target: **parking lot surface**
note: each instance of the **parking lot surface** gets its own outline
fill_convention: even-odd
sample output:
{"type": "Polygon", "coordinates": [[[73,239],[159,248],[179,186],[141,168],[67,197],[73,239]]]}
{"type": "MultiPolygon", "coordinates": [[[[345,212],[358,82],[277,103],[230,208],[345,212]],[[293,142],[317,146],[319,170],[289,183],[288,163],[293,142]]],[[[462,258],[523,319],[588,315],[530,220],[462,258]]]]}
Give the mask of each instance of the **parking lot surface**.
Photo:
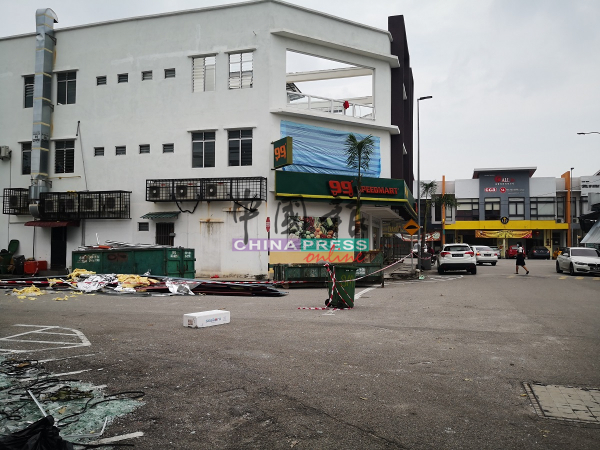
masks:
{"type": "Polygon", "coordinates": [[[78,372],[77,379],[106,387],[109,392],[144,391],[143,405],[107,426],[106,437],[140,432],[144,435],[131,441],[140,449],[352,449],[449,449],[566,448],[595,449],[600,448],[600,427],[590,424],[544,418],[532,403],[523,383],[593,389],[600,388],[600,279],[594,276],[576,277],[555,273],[553,260],[526,261],[531,274],[514,275],[514,260],[501,260],[496,267],[479,266],[477,275],[428,271],[424,280],[387,281],[385,287],[356,287],[355,309],[339,311],[300,309],[325,306],[326,289],[288,289],[289,295],[280,298],[202,296],[77,295],[58,302],[52,292],[29,300],[0,292],[0,356],[51,361],[44,364],[53,373],[78,372]],[[200,329],[183,327],[183,314],[216,309],[231,311],[231,323],[200,329]],[[41,342],[20,342],[13,336],[42,327],[60,327],[61,333],[22,339],[41,342]]]}

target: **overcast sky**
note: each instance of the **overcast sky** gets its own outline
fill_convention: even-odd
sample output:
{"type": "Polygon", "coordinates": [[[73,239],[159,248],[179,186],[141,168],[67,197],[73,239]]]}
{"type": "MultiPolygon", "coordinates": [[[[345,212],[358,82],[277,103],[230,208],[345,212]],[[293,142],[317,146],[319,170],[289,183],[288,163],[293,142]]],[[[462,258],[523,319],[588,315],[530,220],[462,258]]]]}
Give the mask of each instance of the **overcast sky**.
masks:
{"type": "MultiPolygon", "coordinates": [[[[557,177],[574,166],[573,176],[591,175],[600,169],[600,134],[580,136],[577,132],[600,131],[600,0],[288,0],[292,3],[387,30],[387,16],[404,14],[417,97],[432,95],[433,99],[420,102],[421,179],[451,179],[471,178],[474,168],[537,166],[536,176],[557,177]]],[[[233,2],[225,0],[1,0],[3,19],[0,37],[35,32],[35,10],[44,7],[53,8],[59,19],[56,29],[108,20],[196,8],[233,2]]],[[[416,129],[413,149],[417,150],[416,129]]]]}

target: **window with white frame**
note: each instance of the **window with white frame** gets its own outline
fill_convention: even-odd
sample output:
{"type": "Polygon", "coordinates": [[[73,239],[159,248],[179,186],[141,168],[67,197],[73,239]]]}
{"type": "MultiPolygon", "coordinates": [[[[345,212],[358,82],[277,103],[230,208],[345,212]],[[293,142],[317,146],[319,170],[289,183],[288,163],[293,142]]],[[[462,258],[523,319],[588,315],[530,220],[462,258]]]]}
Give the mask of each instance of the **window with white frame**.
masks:
{"type": "Polygon", "coordinates": [[[509,215],[510,219],[519,220],[525,220],[525,198],[519,197],[510,197],[508,203],[509,211],[509,215]]]}
{"type": "Polygon", "coordinates": [[[32,146],[31,142],[21,143],[22,165],[21,163],[22,169],[21,173],[24,175],[28,175],[31,174],[31,146],[32,146]]]}
{"type": "Polygon", "coordinates": [[[204,132],[192,132],[192,167],[194,168],[215,167],[215,131],[208,131],[204,132]]]}
{"type": "Polygon", "coordinates": [[[128,83],[128,73],[124,73],[122,74],[118,74],[118,83],[128,83]]]}
{"type": "Polygon", "coordinates": [[[241,53],[233,53],[229,55],[229,89],[234,89],[253,88],[253,52],[243,52],[241,53]]]}
{"type": "Polygon", "coordinates": [[[95,147],[94,150],[94,156],[104,156],[104,147],[95,147]]]}
{"type": "Polygon", "coordinates": [[[31,76],[24,76],[24,108],[29,108],[33,107],[34,82],[35,78],[32,74],[31,76]]]}
{"type": "Polygon", "coordinates": [[[500,220],[500,198],[485,198],[484,203],[485,209],[485,213],[484,220],[500,220]]]}
{"type": "Polygon", "coordinates": [[[57,103],[63,105],[76,103],[76,71],[57,73],[57,103]]]}
{"type": "Polygon", "coordinates": [[[56,141],[55,144],[55,166],[54,164],[56,174],[63,173],[74,173],[74,140],[65,140],[63,141],[56,141]]]}
{"type": "Polygon", "coordinates": [[[530,200],[530,214],[532,220],[555,220],[555,197],[531,197],[530,200]]]}
{"type": "Polygon", "coordinates": [[[210,56],[196,57],[192,59],[193,68],[193,92],[215,91],[215,79],[216,57],[214,56],[210,56]]]}
{"type": "Polygon", "coordinates": [[[166,143],[168,144],[163,144],[163,153],[174,153],[174,144],[172,143],[166,143]]]}
{"type": "Polygon", "coordinates": [[[152,71],[142,71],[142,81],[146,81],[151,80],[153,79],[153,75],[152,71]]]}
{"type": "Polygon", "coordinates": [[[107,77],[105,76],[97,76],[97,84],[98,86],[102,85],[106,85],[107,83],[107,77]]]}
{"type": "Polygon", "coordinates": [[[252,129],[244,129],[240,130],[228,130],[228,156],[229,166],[252,166],[252,129]]]}
{"type": "Polygon", "coordinates": [[[150,145],[148,144],[144,144],[139,146],[139,153],[142,154],[149,154],[150,152],[150,145]]]}
{"type": "Polygon", "coordinates": [[[126,155],[126,146],[118,146],[116,147],[115,148],[115,153],[117,156],[122,155],[126,155]]]}
{"type": "Polygon", "coordinates": [[[174,68],[168,68],[170,69],[165,69],[164,74],[165,72],[165,78],[175,78],[176,74],[176,69],[174,68]]]}

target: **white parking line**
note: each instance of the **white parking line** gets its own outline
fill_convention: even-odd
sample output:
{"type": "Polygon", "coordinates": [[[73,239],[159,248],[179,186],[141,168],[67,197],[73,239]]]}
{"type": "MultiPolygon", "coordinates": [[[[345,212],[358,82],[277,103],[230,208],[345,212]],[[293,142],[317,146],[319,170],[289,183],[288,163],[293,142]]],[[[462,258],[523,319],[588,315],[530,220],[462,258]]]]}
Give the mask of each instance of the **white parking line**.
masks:
{"type": "Polygon", "coordinates": [[[367,288],[357,293],[355,293],[354,300],[358,299],[364,294],[378,288],[380,286],[375,286],[377,287],[373,287],[367,288]]]}
{"type": "Polygon", "coordinates": [[[35,328],[34,330],[5,337],[0,339],[0,354],[8,354],[25,353],[49,350],[58,349],[74,348],[91,346],[90,342],[83,333],[78,330],[56,326],[40,325],[16,324],[15,327],[22,327],[35,328]],[[41,337],[41,335],[73,336],[78,338],[78,342],[50,341],[51,340],[19,339],[25,336],[32,337],[41,337]],[[6,343],[48,344],[52,346],[41,346],[41,348],[26,349],[18,348],[18,349],[7,347],[3,347],[6,343]],[[54,330],[51,332],[46,330],[54,330]]]}

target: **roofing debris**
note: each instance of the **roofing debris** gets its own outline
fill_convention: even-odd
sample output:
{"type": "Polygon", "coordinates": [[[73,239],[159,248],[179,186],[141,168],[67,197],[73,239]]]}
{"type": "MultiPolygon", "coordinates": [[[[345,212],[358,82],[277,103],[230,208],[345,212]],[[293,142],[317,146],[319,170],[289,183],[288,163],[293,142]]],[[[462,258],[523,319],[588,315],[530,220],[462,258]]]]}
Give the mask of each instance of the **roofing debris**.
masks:
{"type": "Polygon", "coordinates": [[[71,292],[63,297],[55,297],[57,301],[73,298],[84,293],[126,294],[165,295],[203,295],[208,294],[217,295],[252,296],[283,296],[288,294],[267,283],[241,282],[234,282],[154,276],[150,277],[131,274],[98,274],[82,269],[76,269],[66,277],[35,277],[0,279],[0,288],[12,289],[12,295],[16,295],[20,299],[35,299],[36,296],[44,294],[46,290],[62,291],[66,290],[71,292]]]}

